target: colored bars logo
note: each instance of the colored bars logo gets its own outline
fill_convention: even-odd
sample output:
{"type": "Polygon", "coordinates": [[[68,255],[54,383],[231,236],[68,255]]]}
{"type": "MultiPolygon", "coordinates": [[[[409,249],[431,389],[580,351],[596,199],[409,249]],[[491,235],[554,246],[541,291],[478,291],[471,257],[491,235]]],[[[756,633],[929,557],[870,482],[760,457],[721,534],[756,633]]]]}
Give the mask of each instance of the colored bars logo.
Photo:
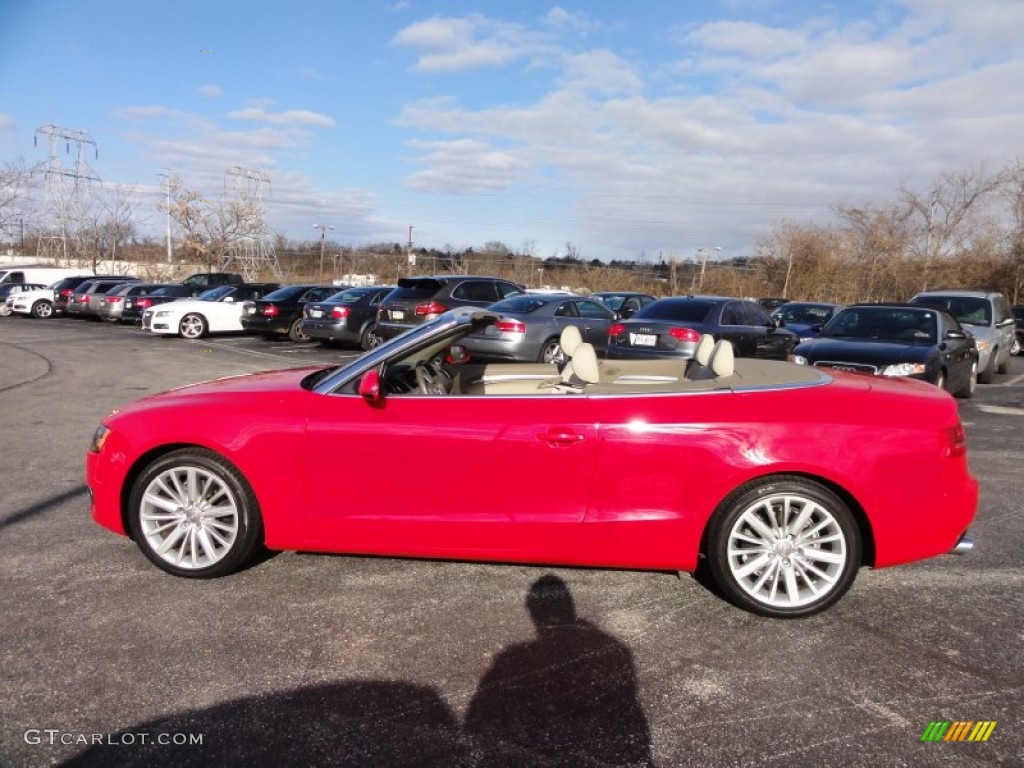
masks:
{"type": "Polygon", "coordinates": [[[988,740],[996,725],[997,721],[931,721],[919,740],[923,742],[952,741],[962,741],[983,742],[988,740]]]}

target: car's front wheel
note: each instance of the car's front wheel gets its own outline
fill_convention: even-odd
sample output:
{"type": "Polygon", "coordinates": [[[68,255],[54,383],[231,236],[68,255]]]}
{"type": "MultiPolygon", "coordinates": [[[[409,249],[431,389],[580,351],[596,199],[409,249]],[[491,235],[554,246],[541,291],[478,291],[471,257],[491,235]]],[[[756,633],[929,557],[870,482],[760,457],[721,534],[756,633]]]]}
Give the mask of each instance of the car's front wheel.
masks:
{"type": "Polygon", "coordinates": [[[774,618],[793,618],[813,615],[833,605],[851,586],[861,563],[861,544],[859,528],[849,507],[833,492],[819,483],[800,477],[783,475],[759,479],[743,486],[724,499],[709,525],[706,556],[716,582],[731,602],[754,613],[774,618]]]}
{"type": "Polygon", "coordinates": [[[216,453],[202,448],[184,448],[162,456],[147,467],[133,485],[130,497],[128,522],[131,535],[146,557],[160,568],[174,575],[195,578],[211,578],[225,575],[238,569],[252,557],[262,538],[262,524],[257,500],[249,484],[237,469],[216,453]]]}
{"type": "Polygon", "coordinates": [[[31,310],[32,316],[39,319],[44,319],[49,318],[54,314],[54,310],[52,302],[45,300],[39,300],[32,305],[31,310]]]}
{"type": "Polygon", "coordinates": [[[208,328],[206,319],[202,315],[195,313],[190,313],[182,317],[179,326],[179,332],[182,337],[188,339],[201,339],[207,332],[208,328]]]}
{"type": "Polygon", "coordinates": [[[969,377],[964,385],[954,393],[954,396],[966,399],[972,398],[976,390],[977,384],[977,360],[972,363],[969,377]]]}

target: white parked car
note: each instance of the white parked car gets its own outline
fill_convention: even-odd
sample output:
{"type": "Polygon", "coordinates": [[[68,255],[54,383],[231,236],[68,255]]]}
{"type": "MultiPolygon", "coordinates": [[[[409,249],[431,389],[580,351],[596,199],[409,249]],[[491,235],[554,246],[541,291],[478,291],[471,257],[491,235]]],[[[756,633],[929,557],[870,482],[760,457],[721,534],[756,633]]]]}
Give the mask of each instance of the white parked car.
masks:
{"type": "Polygon", "coordinates": [[[35,283],[5,283],[0,285],[0,316],[9,316],[12,312],[12,308],[15,297],[20,293],[38,290],[46,290],[46,285],[35,283]]]}
{"type": "Polygon", "coordinates": [[[39,318],[50,318],[54,313],[54,286],[58,283],[54,283],[48,286],[36,287],[31,290],[21,291],[8,296],[6,307],[10,309],[11,313],[29,315],[39,318]]]}
{"type": "Polygon", "coordinates": [[[241,285],[225,285],[210,289],[194,299],[181,299],[154,306],[144,312],[142,319],[142,328],[156,334],[165,335],[178,335],[188,339],[199,339],[209,334],[239,332],[244,331],[241,321],[244,302],[256,300],[281,286],[277,283],[249,283],[241,285]]]}

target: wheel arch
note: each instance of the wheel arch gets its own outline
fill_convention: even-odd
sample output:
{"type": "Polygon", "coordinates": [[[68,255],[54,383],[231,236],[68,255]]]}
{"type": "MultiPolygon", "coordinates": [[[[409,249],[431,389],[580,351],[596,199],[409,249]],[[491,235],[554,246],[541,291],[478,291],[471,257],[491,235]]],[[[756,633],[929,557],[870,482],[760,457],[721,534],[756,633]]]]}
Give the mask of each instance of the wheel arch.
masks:
{"type": "Polygon", "coordinates": [[[836,494],[848,507],[856,520],[861,539],[862,551],[861,565],[873,566],[875,561],[875,541],[870,521],[863,507],[854,495],[839,483],[826,477],[808,472],[792,471],[779,471],[764,474],[749,478],[740,485],[728,492],[723,498],[719,500],[712,513],[705,522],[701,535],[699,553],[701,558],[707,558],[709,531],[713,520],[720,514],[729,498],[756,482],[774,478],[780,479],[796,478],[816,483],[836,494]]]}
{"type": "Polygon", "coordinates": [[[126,534],[131,538],[131,529],[129,523],[130,506],[129,501],[135,484],[140,476],[150,464],[166,455],[182,449],[192,449],[205,451],[214,454],[222,461],[234,468],[248,483],[248,479],[238,466],[220,451],[203,444],[186,442],[176,442],[159,445],[147,451],[139,456],[125,475],[121,488],[119,500],[120,506],[119,510],[122,527],[126,534]]]}

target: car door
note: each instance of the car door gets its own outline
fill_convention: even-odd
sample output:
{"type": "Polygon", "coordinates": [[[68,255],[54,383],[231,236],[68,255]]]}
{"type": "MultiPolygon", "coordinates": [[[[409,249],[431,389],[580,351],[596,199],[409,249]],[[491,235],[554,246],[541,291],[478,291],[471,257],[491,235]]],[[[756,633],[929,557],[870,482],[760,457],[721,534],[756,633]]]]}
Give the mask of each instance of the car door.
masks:
{"type": "Polygon", "coordinates": [[[978,358],[974,341],[959,323],[950,315],[943,311],[937,311],[938,339],[938,347],[949,381],[949,391],[956,392],[966,387],[971,376],[976,375],[972,370],[972,364],[978,358]],[[963,334],[963,338],[949,338],[947,334],[951,332],[963,334]]]}
{"type": "Polygon", "coordinates": [[[584,341],[593,345],[597,351],[603,352],[607,345],[609,329],[615,317],[607,308],[595,301],[587,299],[573,301],[580,319],[581,329],[584,341]]]}
{"type": "Polygon", "coordinates": [[[313,538],[341,551],[386,552],[428,556],[502,557],[516,551],[520,557],[557,560],[557,552],[575,536],[587,509],[597,451],[597,431],[588,397],[569,395],[534,396],[386,395],[380,403],[370,404],[357,395],[323,395],[309,417],[304,458],[306,477],[305,515],[313,538]]]}
{"type": "Polygon", "coordinates": [[[1003,295],[999,294],[993,298],[993,312],[1001,354],[1005,354],[1005,360],[1009,359],[1016,333],[1013,311],[1008,301],[1003,295]]]}

